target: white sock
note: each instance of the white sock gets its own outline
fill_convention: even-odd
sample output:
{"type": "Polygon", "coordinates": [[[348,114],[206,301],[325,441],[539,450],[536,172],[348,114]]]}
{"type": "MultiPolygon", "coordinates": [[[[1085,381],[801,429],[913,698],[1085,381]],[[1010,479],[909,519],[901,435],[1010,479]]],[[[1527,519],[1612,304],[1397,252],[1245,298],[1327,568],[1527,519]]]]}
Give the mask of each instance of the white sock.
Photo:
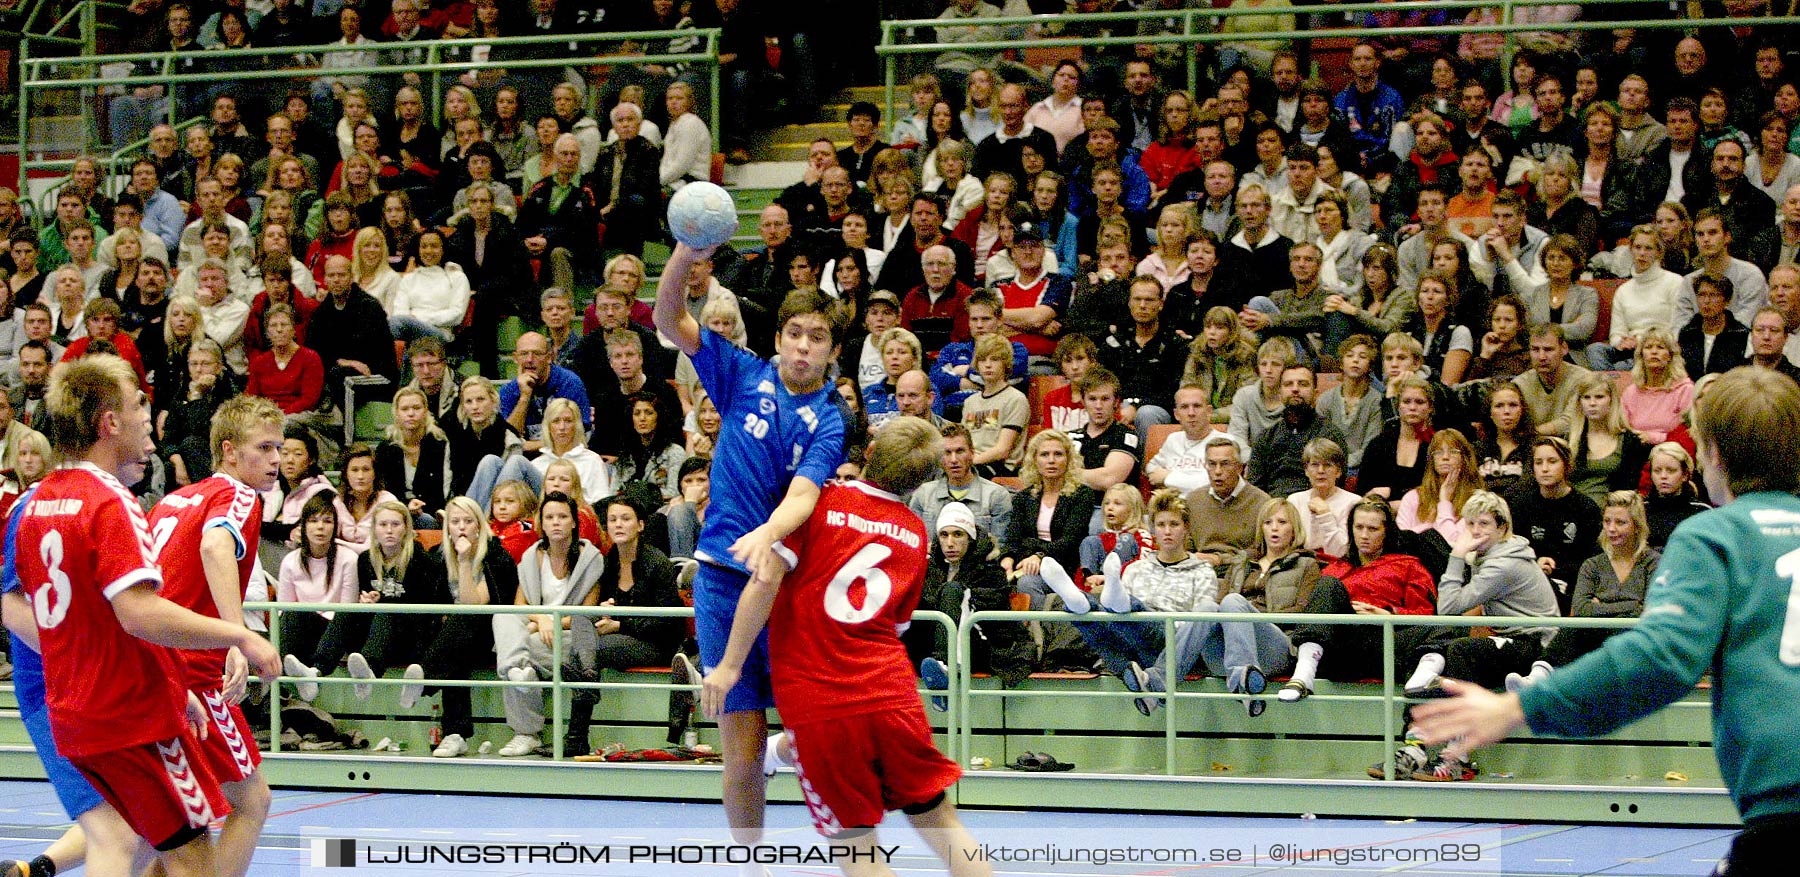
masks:
{"type": "Polygon", "coordinates": [[[1295,668],[1291,675],[1291,680],[1303,683],[1309,690],[1313,687],[1318,667],[1323,655],[1323,648],[1319,643],[1305,642],[1300,644],[1295,668]]]}
{"type": "Polygon", "coordinates": [[[1039,574],[1054,593],[1062,598],[1068,611],[1074,614],[1086,614],[1091,607],[1087,594],[1078,588],[1064,568],[1053,558],[1047,556],[1042,559],[1039,574]]]}
{"type": "Polygon", "coordinates": [[[1427,653],[1420,661],[1417,667],[1404,686],[1407,690],[1425,687],[1441,675],[1445,664],[1445,659],[1443,655],[1438,653],[1427,653]]]}
{"type": "Polygon", "coordinates": [[[1549,676],[1555,669],[1547,661],[1539,660],[1534,662],[1527,678],[1533,683],[1541,681],[1549,676]]]}
{"type": "Polygon", "coordinates": [[[1131,596],[1122,584],[1121,570],[1122,565],[1117,554],[1109,554],[1103,566],[1103,574],[1104,582],[1099,599],[1103,608],[1112,613],[1127,613],[1131,611],[1131,596]]]}

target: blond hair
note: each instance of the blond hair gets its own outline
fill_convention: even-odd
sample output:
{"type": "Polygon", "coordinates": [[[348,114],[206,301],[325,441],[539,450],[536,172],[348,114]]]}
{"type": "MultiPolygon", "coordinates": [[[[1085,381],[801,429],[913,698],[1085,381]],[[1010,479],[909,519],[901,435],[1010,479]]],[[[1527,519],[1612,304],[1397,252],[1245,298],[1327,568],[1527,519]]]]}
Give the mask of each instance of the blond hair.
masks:
{"type": "Polygon", "coordinates": [[[388,558],[377,543],[372,543],[367,554],[377,580],[391,575],[396,578],[403,578],[406,574],[416,546],[416,535],[411,511],[397,500],[390,499],[377,503],[370,512],[371,530],[375,520],[382,512],[393,512],[402,519],[404,532],[401,550],[396,558],[388,558]]]}
{"type": "Polygon", "coordinates": [[[1576,409],[1567,439],[1572,451],[1579,457],[1586,458],[1585,442],[1589,426],[1589,419],[1580,409],[1580,399],[1591,392],[1602,389],[1609,398],[1609,412],[1605,421],[1605,429],[1613,435],[1621,435],[1627,428],[1617,388],[1612,377],[1605,373],[1594,372],[1583,376],[1577,382],[1574,397],[1576,409]]]}
{"type": "Polygon", "coordinates": [[[1304,549],[1309,538],[1306,519],[1286,498],[1271,497],[1263,505],[1258,515],[1253,557],[1266,558],[1269,552],[1266,536],[1265,524],[1277,513],[1285,516],[1294,530],[1289,547],[1290,552],[1304,549]]]}
{"type": "Polygon", "coordinates": [[[1639,387],[1673,387],[1686,373],[1686,364],[1674,333],[1661,326],[1651,326],[1640,334],[1631,369],[1631,381],[1639,387]],[[1659,383],[1651,384],[1644,358],[1644,349],[1652,342],[1662,345],[1669,352],[1670,358],[1659,383]]]}
{"type": "Polygon", "coordinates": [[[1036,455],[1045,443],[1059,443],[1064,449],[1068,459],[1059,494],[1065,496],[1072,495],[1081,485],[1081,476],[1084,469],[1082,459],[1071,438],[1060,430],[1045,430],[1037,433],[1028,443],[1021,473],[1021,479],[1028,490],[1042,490],[1043,482],[1036,465],[1036,455]]]}
{"type": "Polygon", "coordinates": [[[1600,538],[1602,551],[1613,561],[1626,560],[1636,561],[1648,550],[1648,521],[1643,498],[1633,490],[1610,491],[1606,496],[1601,511],[1613,508],[1624,508],[1633,526],[1633,537],[1624,556],[1615,555],[1603,532],[1600,538]]]}
{"type": "MultiPolygon", "coordinates": [[[[416,397],[425,409],[425,419],[422,435],[444,440],[446,436],[437,423],[429,399],[422,389],[409,385],[395,392],[391,401],[393,410],[397,412],[398,403],[402,397],[416,397]]],[[[400,443],[403,439],[402,430],[397,417],[384,429],[384,436],[388,442],[400,443]]]]}
{"type": "Polygon", "coordinates": [[[1146,507],[1142,494],[1134,484],[1120,483],[1108,488],[1103,495],[1103,501],[1110,500],[1116,496],[1125,498],[1127,509],[1125,518],[1119,525],[1119,530],[1146,529],[1146,507]]]}
{"type": "Polygon", "coordinates": [[[352,271],[353,279],[359,280],[368,274],[378,272],[381,267],[387,267],[390,255],[386,239],[381,229],[373,226],[365,226],[357,232],[353,242],[352,257],[352,271]],[[371,240],[380,243],[381,251],[376,260],[376,265],[365,268],[363,254],[364,243],[371,240]]]}
{"type": "Polygon", "coordinates": [[[906,344],[911,350],[914,360],[913,368],[920,368],[924,362],[922,347],[921,343],[915,334],[906,329],[899,327],[895,327],[882,332],[876,339],[877,344],[876,349],[878,355],[883,354],[888,344],[896,340],[906,344]]]}
{"type": "MultiPolygon", "coordinates": [[[[486,517],[477,503],[467,496],[455,496],[447,502],[443,514],[446,531],[441,547],[453,584],[456,571],[462,559],[468,559],[479,577],[486,558],[490,533],[486,524],[486,517]],[[447,532],[449,512],[459,511],[472,517],[481,527],[481,532],[471,540],[474,544],[468,557],[462,558],[455,547],[455,541],[447,532]]],[[[463,595],[457,593],[457,602],[463,602],[463,595]]],[[[514,485],[522,482],[507,482],[514,485]]]]}
{"type": "MultiPolygon", "coordinates": [[[[1153,493],[1149,503],[1148,516],[1153,526],[1156,516],[1163,514],[1176,514],[1185,526],[1188,525],[1190,510],[1189,505],[1178,489],[1166,488],[1153,493]]],[[[1191,527],[1182,548],[1187,549],[1194,548],[1191,527]]],[[[1115,487],[1123,487],[1127,485],[1116,485],[1115,487]]],[[[1135,488],[1131,488],[1135,494],[1135,488]]]]}
{"type": "Polygon", "coordinates": [[[1465,521],[1484,515],[1492,516],[1502,532],[1502,537],[1511,536],[1513,529],[1512,514],[1506,500],[1493,492],[1485,490],[1478,490],[1471,494],[1463,505],[1462,514],[1465,521]]]}
{"type": "Polygon", "coordinates": [[[1013,359],[1012,343],[1007,336],[997,333],[990,333],[975,340],[972,359],[975,363],[995,359],[1001,360],[1010,365],[1013,359]]]}
{"type": "Polygon", "coordinates": [[[223,446],[226,441],[239,446],[247,442],[255,428],[266,426],[273,427],[279,438],[286,418],[281,409],[267,398],[242,394],[227,400],[213,413],[210,426],[210,445],[215,463],[223,459],[223,446]]]}
{"type": "Polygon", "coordinates": [[[1447,447],[1456,451],[1461,459],[1461,468],[1456,490],[1451,501],[1453,509],[1459,518],[1464,516],[1463,510],[1467,502],[1475,492],[1485,489],[1485,483],[1479,471],[1479,465],[1473,445],[1461,431],[1452,428],[1438,431],[1432,437],[1425,452],[1427,461],[1420,484],[1417,490],[1421,515],[1429,518],[1438,501],[1443,477],[1437,473],[1434,453],[1447,447]]]}
{"type": "Polygon", "coordinates": [[[869,444],[861,475],[863,480],[885,491],[905,496],[936,475],[942,454],[942,440],[937,429],[920,417],[902,416],[891,419],[882,426],[869,444]]]}
{"type": "Polygon", "coordinates": [[[1731,494],[1739,496],[1758,491],[1794,492],[1800,485],[1800,468],[1790,464],[1800,457],[1800,385],[1771,370],[1754,367],[1739,367],[1717,378],[1695,405],[1695,436],[1701,449],[1710,448],[1725,474],[1731,494]],[[1785,465],[1768,465],[1772,461],[1791,461],[1785,465]]]}
{"type": "Polygon", "coordinates": [[[56,451],[67,460],[82,457],[100,440],[100,421],[105,413],[121,411],[125,403],[126,387],[137,393],[137,374],[125,360],[113,354],[94,354],[56,364],[50,374],[44,402],[48,417],[48,437],[56,451]]]}

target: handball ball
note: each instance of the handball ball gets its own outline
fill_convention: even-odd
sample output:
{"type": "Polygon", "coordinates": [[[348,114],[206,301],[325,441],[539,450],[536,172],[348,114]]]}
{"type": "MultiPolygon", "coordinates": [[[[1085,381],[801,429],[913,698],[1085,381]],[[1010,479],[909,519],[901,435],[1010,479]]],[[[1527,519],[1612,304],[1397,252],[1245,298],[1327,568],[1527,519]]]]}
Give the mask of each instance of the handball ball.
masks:
{"type": "Polygon", "coordinates": [[[667,216],[671,232],[678,241],[694,249],[702,249],[725,244],[735,233],[738,226],[737,212],[731,195],[723,188],[710,182],[696,181],[688,184],[675,193],[669,204],[667,216]]]}

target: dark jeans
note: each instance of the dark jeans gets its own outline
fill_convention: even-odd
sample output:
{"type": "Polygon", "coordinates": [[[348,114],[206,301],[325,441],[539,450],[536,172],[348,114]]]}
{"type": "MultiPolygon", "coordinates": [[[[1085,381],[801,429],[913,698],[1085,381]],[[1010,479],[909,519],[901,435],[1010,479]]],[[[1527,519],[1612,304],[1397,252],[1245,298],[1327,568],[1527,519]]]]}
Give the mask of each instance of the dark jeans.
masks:
{"type": "Polygon", "coordinates": [[[1728,856],[1728,864],[1723,873],[1729,877],[1759,877],[1788,874],[1792,864],[1792,839],[1796,831],[1800,829],[1800,814],[1781,814],[1753,820],[1733,841],[1728,856]]]}
{"type": "MultiPolygon", "coordinates": [[[[1294,631],[1290,639],[1296,644],[1310,642],[1320,645],[1324,649],[1318,674],[1328,680],[1346,682],[1379,679],[1382,675],[1382,627],[1375,625],[1304,625],[1294,631]]],[[[1303,612],[1310,614],[1356,615],[1346,587],[1338,579],[1322,578],[1315,587],[1303,612]]],[[[1404,664],[1416,649],[1441,629],[1399,626],[1395,632],[1395,653],[1397,662],[1404,664]]],[[[1395,669],[1397,674],[1403,674],[1410,670],[1409,666],[1395,669]]],[[[1398,681],[1404,681],[1403,675],[1397,675],[1398,681]]]]}
{"type": "MultiPolygon", "coordinates": [[[[494,660],[493,626],[491,617],[482,615],[456,615],[445,618],[419,661],[428,679],[469,679],[478,667],[492,667],[494,660]]],[[[426,693],[440,693],[442,710],[441,725],[445,735],[458,734],[466,739],[473,736],[471,688],[454,687],[427,687],[426,693]]]]}
{"type": "Polygon", "coordinates": [[[1555,667],[1562,667],[1597,649],[1610,637],[1623,631],[1608,629],[1593,629],[1563,628],[1558,630],[1555,636],[1544,650],[1543,659],[1555,667]]]}
{"type": "MultiPolygon", "coordinates": [[[[571,625],[571,656],[575,665],[569,681],[597,682],[603,669],[624,670],[638,667],[657,666],[670,660],[673,652],[667,652],[650,643],[622,633],[599,635],[592,643],[591,651],[580,640],[580,628],[584,626],[578,621],[571,625]]],[[[601,691],[597,689],[577,689],[572,694],[564,750],[582,754],[588,750],[590,729],[595,708],[601,699],[601,691]]],[[[590,624],[585,626],[588,633],[594,630],[590,624]]]]}
{"type": "Polygon", "coordinates": [[[314,612],[282,612],[279,617],[280,646],[284,654],[291,654],[305,659],[314,656],[330,622],[323,616],[314,612]]]}
{"type": "Polygon", "coordinates": [[[327,626],[311,664],[324,675],[334,671],[349,653],[360,652],[378,678],[389,668],[418,662],[432,638],[436,628],[435,620],[426,616],[365,613],[338,612],[327,626]]]}

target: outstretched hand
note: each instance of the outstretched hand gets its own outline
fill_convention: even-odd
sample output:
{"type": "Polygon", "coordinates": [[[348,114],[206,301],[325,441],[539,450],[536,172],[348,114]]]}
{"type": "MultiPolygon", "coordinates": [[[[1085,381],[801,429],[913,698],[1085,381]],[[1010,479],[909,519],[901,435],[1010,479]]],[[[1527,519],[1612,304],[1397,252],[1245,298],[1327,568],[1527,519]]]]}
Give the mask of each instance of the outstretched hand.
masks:
{"type": "Polygon", "coordinates": [[[1469,682],[1445,678],[1440,683],[1450,697],[1414,706],[1412,730],[1426,744],[1450,743],[1451,755],[1464,756],[1475,749],[1501,741],[1526,723],[1518,694],[1499,694],[1469,682]]]}

